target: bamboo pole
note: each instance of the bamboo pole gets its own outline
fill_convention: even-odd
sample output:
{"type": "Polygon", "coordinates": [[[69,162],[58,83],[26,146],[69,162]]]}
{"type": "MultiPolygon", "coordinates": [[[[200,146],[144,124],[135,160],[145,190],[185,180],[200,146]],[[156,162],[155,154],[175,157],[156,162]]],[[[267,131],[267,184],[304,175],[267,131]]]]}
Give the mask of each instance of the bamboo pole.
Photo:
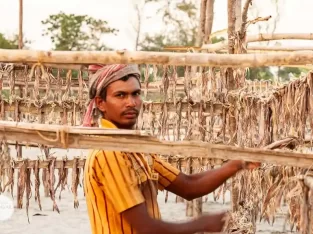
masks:
{"type": "Polygon", "coordinates": [[[248,50],[253,51],[273,51],[277,52],[286,51],[309,51],[313,50],[313,46],[266,46],[252,45],[248,45],[247,48],[248,50]]]}
{"type": "Polygon", "coordinates": [[[23,48],[23,0],[19,0],[19,39],[18,48],[21,49],[23,48]]]}
{"type": "Polygon", "coordinates": [[[206,9],[207,1],[209,0],[201,0],[200,12],[200,16],[197,35],[196,41],[196,45],[198,46],[203,43],[203,39],[205,34],[205,23],[206,13],[206,9]]]}
{"type": "Polygon", "coordinates": [[[205,43],[209,43],[211,40],[210,36],[212,31],[213,22],[214,16],[214,4],[215,0],[207,0],[207,2],[205,12],[205,29],[204,38],[203,38],[205,43]]]}
{"type": "MultiPolygon", "coordinates": [[[[236,8],[237,2],[240,0],[228,0],[228,32],[227,30],[228,36],[228,45],[227,49],[229,54],[235,54],[236,50],[235,51],[236,25],[236,20],[240,21],[240,19],[236,19],[236,8]]],[[[229,114],[231,117],[229,118],[230,132],[230,136],[231,138],[230,143],[233,144],[236,142],[237,135],[236,134],[236,125],[235,110],[231,109],[229,114]]],[[[229,92],[230,91],[236,89],[236,81],[235,83],[233,68],[227,68],[227,72],[226,74],[227,80],[227,84],[226,86],[229,92]]],[[[232,210],[235,211],[234,207],[236,207],[238,194],[238,190],[234,185],[234,178],[232,178],[231,196],[232,210]]],[[[235,99],[232,96],[229,101],[232,105],[235,103],[235,99]]],[[[238,22],[237,26],[241,24],[239,23],[238,22]]]]}
{"type": "Polygon", "coordinates": [[[0,62],[17,63],[33,63],[37,62],[42,63],[65,64],[91,64],[95,63],[106,64],[113,64],[118,63],[127,64],[131,63],[140,64],[156,64],[184,66],[204,66],[227,67],[252,67],[271,66],[294,65],[303,65],[310,64],[313,59],[313,51],[286,52],[263,54],[234,54],[230,55],[222,54],[186,53],[157,52],[131,51],[46,51],[22,50],[0,50],[0,62]]]}
{"type": "Polygon", "coordinates": [[[6,121],[0,121],[0,139],[6,141],[17,141],[21,144],[34,143],[45,145],[54,148],[94,149],[102,148],[106,150],[116,150],[130,152],[155,153],[166,155],[180,155],[190,157],[217,158],[228,160],[240,160],[260,162],[265,162],[275,164],[297,167],[311,168],[313,161],[313,154],[296,153],[255,148],[247,148],[214,144],[202,142],[188,141],[175,142],[169,141],[161,141],[156,138],[150,136],[144,135],[144,132],[131,130],[90,128],[74,127],[56,125],[34,124],[6,121]]]}
{"type": "Polygon", "coordinates": [[[242,2],[241,0],[237,0],[235,4],[235,18],[236,16],[235,25],[235,30],[236,32],[240,31],[242,23],[242,2]]]}
{"type": "MultiPolygon", "coordinates": [[[[269,34],[265,34],[259,33],[261,34],[249,35],[248,35],[246,39],[247,43],[252,42],[270,41],[273,40],[313,40],[313,33],[305,33],[301,34],[291,33],[285,33],[269,34]]],[[[228,40],[225,40],[218,43],[212,44],[205,44],[200,48],[203,50],[207,50],[210,52],[214,52],[219,51],[223,49],[226,49],[228,45],[228,40]]]]}
{"type": "MultiPolygon", "coordinates": [[[[166,103],[159,102],[155,102],[145,101],[143,104],[144,111],[149,111],[150,105],[152,105],[151,112],[157,113],[161,113],[163,109],[163,105],[166,104],[168,112],[176,112],[176,108],[175,103],[171,102],[164,102],[166,103]]],[[[22,113],[38,114],[38,107],[35,106],[34,103],[30,103],[26,101],[20,101],[19,112],[22,113]]],[[[55,112],[62,112],[62,106],[56,101],[47,103],[43,102],[41,105],[41,112],[46,113],[50,113],[53,106],[55,112]]],[[[213,104],[213,114],[218,115],[222,113],[223,109],[228,107],[226,106],[223,107],[223,104],[219,103],[205,102],[204,112],[210,112],[213,104]]],[[[182,102],[182,112],[186,112],[188,110],[188,106],[191,106],[192,111],[198,111],[200,103],[199,102],[195,102],[191,104],[187,102],[182,102]]],[[[16,102],[14,101],[11,103],[4,102],[3,107],[4,105],[4,112],[12,112],[16,109],[14,105],[16,102]]],[[[70,111],[72,111],[74,107],[74,102],[69,101],[68,104],[70,105],[68,109],[70,111]]]]}
{"type": "MultiPolygon", "coordinates": [[[[27,160],[27,168],[34,168],[35,165],[38,160],[39,164],[38,162],[38,168],[43,169],[47,169],[52,159],[36,160],[23,159],[17,160],[11,159],[13,160],[11,161],[15,163],[7,162],[3,162],[2,169],[8,169],[10,168],[19,169],[23,166],[24,162],[24,160],[27,160]]],[[[73,168],[73,164],[74,160],[72,159],[56,159],[55,162],[55,169],[66,168],[73,168]],[[63,166],[63,162],[65,163],[63,166]]],[[[181,157],[180,159],[182,164],[181,168],[187,167],[188,165],[187,160],[196,160],[199,158],[197,157],[188,158],[181,157]]],[[[77,166],[79,168],[84,168],[86,157],[76,157],[79,158],[77,166]]],[[[219,159],[211,162],[213,163],[211,164],[217,165],[221,165],[223,164],[223,160],[219,159]]],[[[176,160],[177,156],[173,157],[165,157],[167,161],[172,162],[170,161],[176,160]]],[[[201,166],[200,164],[199,167],[201,166]]]]}
{"type": "MultiPolygon", "coordinates": [[[[18,45],[18,49],[20,49],[20,51],[23,47],[23,0],[19,0],[19,32],[18,45]]],[[[22,148],[21,146],[17,146],[18,158],[21,159],[22,157],[22,148]]],[[[20,191],[21,186],[17,182],[17,197],[19,197],[20,191]]],[[[17,198],[17,208],[21,209],[22,207],[19,200],[17,198]]],[[[18,179],[20,176],[20,172],[18,172],[18,179]]],[[[22,94],[21,90],[20,88],[20,93],[22,94]]],[[[18,121],[20,120],[15,120],[18,121]]]]}
{"type": "MultiPolygon", "coordinates": [[[[43,169],[48,169],[51,159],[46,160],[28,160],[27,158],[27,168],[34,168],[35,165],[37,161],[39,162],[38,164],[38,168],[43,169]]],[[[19,169],[23,166],[25,158],[20,160],[14,160],[13,159],[14,163],[8,162],[4,162],[2,169],[8,169],[13,167],[15,169],[19,169]]],[[[73,164],[74,160],[65,160],[61,159],[63,160],[56,160],[55,163],[55,169],[66,168],[73,168],[73,164]],[[63,166],[63,162],[65,162],[65,163],[63,166]]],[[[84,158],[82,158],[78,160],[78,164],[77,167],[80,168],[84,168],[85,163],[86,159],[84,158]]]]}

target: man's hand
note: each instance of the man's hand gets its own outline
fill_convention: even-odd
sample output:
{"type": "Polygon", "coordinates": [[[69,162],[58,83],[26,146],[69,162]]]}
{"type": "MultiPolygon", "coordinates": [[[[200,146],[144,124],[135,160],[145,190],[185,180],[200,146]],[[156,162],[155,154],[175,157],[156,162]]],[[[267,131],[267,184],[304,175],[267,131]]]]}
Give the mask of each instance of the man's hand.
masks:
{"type": "Polygon", "coordinates": [[[243,169],[247,169],[252,170],[257,168],[261,166],[261,163],[259,162],[245,162],[244,160],[243,165],[243,169]]]}
{"type": "Polygon", "coordinates": [[[192,234],[201,232],[222,232],[224,225],[227,221],[228,215],[227,217],[226,212],[221,212],[213,214],[206,214],[187,222],[175,223],[171,223],[156,219],[152,218],[148,213],[146,207],[144,203],[138,205],[123,212],[123,214],[127,220],[137,232],[135,233],[146,234],[192,234]]]}
{"type": "Polygon", "coordinates": [[[249,162],[241,160],[231,160],[230,163],[237,167],[239,170],[244,169],[252,170],[257,168],[261,166],[261,163],[257,162],[249,162]]]}
{"type": "Polygon", "coordinates": [[[201,217],[200,218],[201,222],[203,222],[205,232],[222,232],[225,224],[228,220],[228,216],[226,212],[219,212],[221,213],[210,214],[206,214],[201,217]]]}

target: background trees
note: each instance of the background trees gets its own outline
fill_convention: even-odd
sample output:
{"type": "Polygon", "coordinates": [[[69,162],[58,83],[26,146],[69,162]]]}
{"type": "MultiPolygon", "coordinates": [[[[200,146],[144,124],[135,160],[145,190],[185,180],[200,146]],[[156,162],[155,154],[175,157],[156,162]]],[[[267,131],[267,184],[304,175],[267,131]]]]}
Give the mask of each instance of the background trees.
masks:
{"type": "Polygon", "coordinates": [[[47,19],[42,21],[44,28],[45,26],[43,36],[49,36],[54,45],[54,50],[73,50],[77,51],[82,50],[109,50],[105,43],[101,41],[101,37],[105,34],[114,34],[118,32],[118,30],[109,26],[107,21],[99,19],[94,18],[86,15],[82,15],[66,14],[63,12],[54,15],[50,15],[47,19]]]}

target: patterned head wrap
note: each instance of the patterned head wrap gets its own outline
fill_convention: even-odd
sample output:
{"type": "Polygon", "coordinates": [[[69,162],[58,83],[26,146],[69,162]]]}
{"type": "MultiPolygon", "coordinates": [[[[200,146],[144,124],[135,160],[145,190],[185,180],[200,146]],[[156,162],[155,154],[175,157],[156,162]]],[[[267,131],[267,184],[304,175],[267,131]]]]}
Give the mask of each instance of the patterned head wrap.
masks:
{"type": "Polygon", "coordinates": [[[95,97],[100,95],[101,91],[112,83],[124,77],[129,75],[133,75],[140,83],[140,72],[137,65],[116,64],[112,65],[90,65],[89,70],[92,75],[91,76],[89,84],[89,97],[90,101],[83,121],[83,126],[89,127],[93,126],[95,122],[95,118],[98,118],[100,114],[96,107],[95,101],[95,97]]]}

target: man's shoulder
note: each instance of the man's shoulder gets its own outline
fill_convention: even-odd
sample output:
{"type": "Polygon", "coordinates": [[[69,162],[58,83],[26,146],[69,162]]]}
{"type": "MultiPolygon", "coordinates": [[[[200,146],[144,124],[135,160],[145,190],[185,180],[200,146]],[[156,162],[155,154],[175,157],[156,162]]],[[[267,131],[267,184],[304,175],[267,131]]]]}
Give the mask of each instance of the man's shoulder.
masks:
{"type": "Polygon", "coordinates": [[[106,157],[108,155],[118,155],[121,153],[117,151],[114,151],[102,150],[96,149],[98,150],[94,149],[96,150],[90,150],[88,154],[88,157],[99,157],[97,156],[106,157]]]}
{"type": "Polygon", "coordinates": [[[97,160],[102,162],[103,164],[105,161],[107,165],[109,163],[116,160],[120,161],[121,159],[125,159],[125,155],[121,152],[117,151],[101,150],[91,150],[88,155],[89,162],[97,160]]]}

